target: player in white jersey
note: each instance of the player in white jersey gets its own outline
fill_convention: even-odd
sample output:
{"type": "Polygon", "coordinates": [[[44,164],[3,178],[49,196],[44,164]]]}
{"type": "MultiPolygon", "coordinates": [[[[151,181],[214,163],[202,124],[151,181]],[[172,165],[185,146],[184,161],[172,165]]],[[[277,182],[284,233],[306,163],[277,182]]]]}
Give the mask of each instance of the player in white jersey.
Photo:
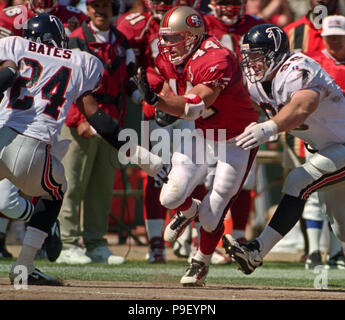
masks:
{"type": "Polygon", "coordinates": [[[268,141],[269,137],[280,132],[287,131],[303,140],[313,154],[303,165],[292,170],[287,177],[282,190],[284,194],[272,219],[258,238],[246,244],[240,244],[229,235],[225,235],[223,239],[225,249],[235,260],[244,273],[249,274],[261,265],[264,257],[293,227],[302,215],[305,203],[309,195],[316,191],[323,190],[328,208],[327,213],[332,215],[331,219],[337,235],[341,240],[345,241],[345,223],[344,198],[340,195],[345,193],[345,98],[341,90],[328,73],[324,71],[318,63],[301,53],[290,53],[287,35],[280,27],[269,24],[263,24],[252,28],[244,37],[241,52],[250,95],[253,101],[266,110],[269,120],[261,123],[251,123],[242,134],[237,137],[237,145],[246,150],[254,148],[268,141]]]}
{"type": "MultiPolygon", "coordinates": [[[[67,40],[61,21],[53,15],[41,14],[30,19],[24,29],[24,37],[8,37],[0,40],[0,54],[2,67],[0,71],[0,91],[5,94],[0,106],[0,180],[7,179],[27,195],[40,197],[31,217],[26,217],[29,221],[21,252],[10,273],[10,279],[13,284],[18,274],[22,274],[21,279],[29,284],[44,285],[62,285],[61,281],[43,273],[34,267],[33,263],[37,250],[41,248],[49,230],[57,219],[66,187],[66,181],[62,164],[51,152],[51,143],[63,124],[72,102],[76,102],[90,123],[101,136],[118,150],[125,143],[118,140],[119,126],[99,108],[91,93],[99,86],[103,73],[103,65],[99,59],[89,53],[66,49],[67,40]],[[27,274],[27,279],[23,278],[23,274],[27,274]]],[[[130,158],[133,162],[144,157],[151,159],[150,154],[136,145],[133,153],[130,158]]],[[[162,164],[158,162],[154,166],[138,164],[151,175],[155,173],[151,169],[155,166],[161,168],[162,164]]]]}

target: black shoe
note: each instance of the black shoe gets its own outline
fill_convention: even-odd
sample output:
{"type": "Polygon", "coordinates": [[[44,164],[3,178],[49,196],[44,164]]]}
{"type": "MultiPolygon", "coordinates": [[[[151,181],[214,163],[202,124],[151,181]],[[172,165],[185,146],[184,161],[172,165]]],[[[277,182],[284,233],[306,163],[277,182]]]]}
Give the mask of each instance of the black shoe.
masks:
{"type": "Polygon", "coordinates": [[[330,269],[345,269],[345,257],[343,252],[342,250],[338,252],[338,253],[331,257],[328,257],[327,261],[326,262],[326,267],[330,269]]]}
{"type": "Polygon", "coordinates": [[[308,257],[305,264],[305,269],[313,269],[318,266],[322,266],[323,265],[322,260],[321,253],[319,250],[315,250],[317,251],[312,252],[308,257]]]}
{"type": "Polygon", "coordinates": [[[45,249],[48,260],[52,262],[56,261],[60,254],[62,249],[62,245],[60,229],[60,225],[59,220],[58,221],[57,219],[52,228],[51,228],[45,241],[43,247],[45,249]]]}
{"type": "Polygon", "coordinates": [[[244,274],[248,275],[252,273],[255,269],[263,264],[263,259],[260,254],[260,246],[258,240],[253,240],[248,243],[240,243],[233,238],[230,234],[225,234],[222,239],[223,243],[223,247],[230,258],[234,259],[238,267],[244,274]]]}
{"type": "Polygon", "coordinates": [[[11,258],[13,257],[11,253],[7,251],[5,243],[5,234],[2,234],[1,232],[0,239],[0,258],[11,258]]]}
{"type": "MultiPolygon", "coordinates": [[[[49,275],[45,274],[38,269],[36,267],[33,272],[28,275],[27,284],[30,285],[34,285],[55,286],[62,286],[64,285],[62,280],[49,275]]],[[[9,277],[10,277],[11,284],[14,284],[14,279],[15,279],[17,275],[13,273],[10,273],[9,277]]]]}

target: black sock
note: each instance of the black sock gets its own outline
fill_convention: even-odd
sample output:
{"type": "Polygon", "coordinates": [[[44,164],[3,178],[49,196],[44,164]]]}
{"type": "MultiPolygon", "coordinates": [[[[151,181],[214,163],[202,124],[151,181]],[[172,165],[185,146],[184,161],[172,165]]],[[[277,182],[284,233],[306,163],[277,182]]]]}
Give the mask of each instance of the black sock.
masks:
{"type": "Polygon", "coordinates": [[[38,202],[35,207],[34,212],[28,224],[30,226],[38,229],[47,233],[49,232],[57,218],[61,208],[62,204],[62,200],[49,200],[40,198],[38,202]]]}
{"type": "Polygon", "coordinates": [[[304,208],[306,200],[295,197],[288,195],[284,195],[277,208],[270,222],[269,221],[269,226],[283,236],[285,236],[295,225],[299,220],[302,215],[304,208]]]}

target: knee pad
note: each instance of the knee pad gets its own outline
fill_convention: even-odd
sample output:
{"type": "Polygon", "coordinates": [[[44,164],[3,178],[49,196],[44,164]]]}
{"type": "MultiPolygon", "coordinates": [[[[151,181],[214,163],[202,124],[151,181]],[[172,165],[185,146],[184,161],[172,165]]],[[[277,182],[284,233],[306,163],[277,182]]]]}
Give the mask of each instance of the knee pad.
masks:
{"type": "Polygon", "coordinates": [[[8,180],[4,179],[0,181],[0,195],[1,193],[0,201],[0,212],[2,212],[10,207],[11,207],[15,206],[18,201],[19,197],[19,189],[15,186],[8,180]]]}
{"type": "Polygon", "coordinates": [[[288,175],[285,181],[282,189],[282,193],[298,198],[302,198],[303,194],[303,190],[309,185],[311,184],[322,175],[318,170],[309,163],[307,163],[302,166],[296,168],[291,171],[288,175]]]}
{"type": "Polygon", "coordinates": [[[171,179],[169,176],[169,180],[168,183],[163,185],[160,195],[159,199],[161,204],[166,208],[171,209],[175,209],[181,205],[182,205],[186,198],[187,197],[186,192],[186,187],[182,186],[179,182],[174,179],[171,179]]]}
{"type": "Polygon", "coordinates": [[[214,191],[205,196],[199,209],[199,219],[200,223],[206,232],[215,232],[220,222],[223,218],[223,214],[226,207],[228,203],[224,199],[223,197],[214,191]],[[212,207],[210,206],[212,201],[212,207]]]}
{"type": "Polygon", "coordinates": [[[30,201],[25,199],[19,195],[19,189],[8,180],[4,179],[4,180],[0,181],[0,195],[1,193],[0,202],[0,210],[3,214],[9,218],[26,221],[30,219],[34,209],[34,207],[30,201]]]}

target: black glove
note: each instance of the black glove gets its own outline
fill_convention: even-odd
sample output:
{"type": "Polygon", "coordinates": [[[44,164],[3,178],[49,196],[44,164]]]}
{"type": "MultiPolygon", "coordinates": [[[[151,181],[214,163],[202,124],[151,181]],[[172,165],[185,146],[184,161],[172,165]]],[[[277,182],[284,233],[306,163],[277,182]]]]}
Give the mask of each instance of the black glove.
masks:
{"type": "Polygon", "coordinates": [[[162,127],[168,126],[169,125],[175,122],[175,121],[179,118],[172,115],[165,113],[165,112],[158,109],[156,109],[155,120],[158,125],[162,127]]]}
{"type": "Polygon", "coordinates": [[[167,183],[168,181],[168,170],[164,167],[166,166],[163,166],[159,173],[158,172],[154,178],[159,180],[163,185],[163,183],[167,183]]]}
{"type": "Polygon", "coordinates": [[[145,69],[141,67],[139,67],[137,75],[133,77],[137,85],[139,91],[143,99],[149,104],[154,106],[158,101],[158,96],[152,91],[151,91],[147,78],[145,69]]]}

